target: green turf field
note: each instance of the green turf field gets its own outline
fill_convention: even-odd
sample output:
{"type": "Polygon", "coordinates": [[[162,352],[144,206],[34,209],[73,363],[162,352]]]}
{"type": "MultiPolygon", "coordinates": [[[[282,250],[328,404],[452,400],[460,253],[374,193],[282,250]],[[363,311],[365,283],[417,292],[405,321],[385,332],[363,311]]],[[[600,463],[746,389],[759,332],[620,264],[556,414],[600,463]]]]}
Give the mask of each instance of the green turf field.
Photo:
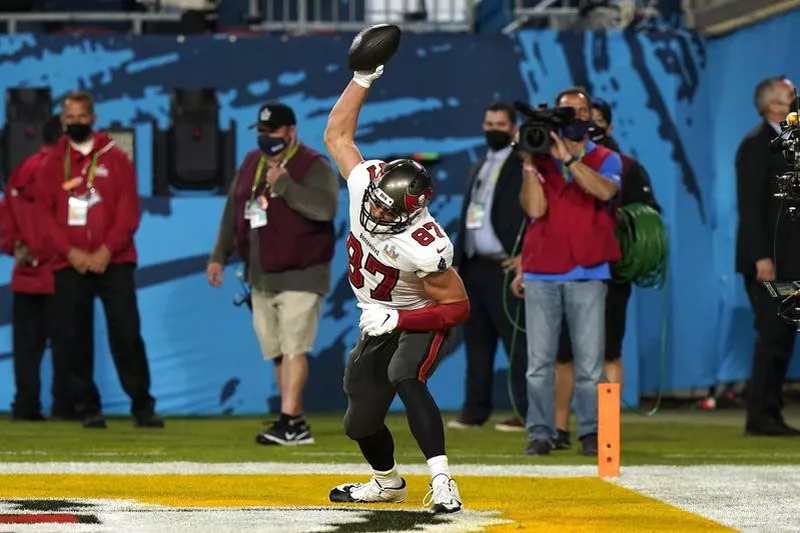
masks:
{"type": "MultiPolygon", "coordinates": [[[[0,461],[118,461],[131,462],[156,461],[241,462],[264,461],[350,463],[362,461],[358,449],[343,433],[340,414],[308,416],[317,444],[290,448],[256,445],[253,438],[269,417],[168,418],[166,430],[133,429],[129,418],[110,418],[107,430],[86,430],[76,423],[57,422],[25,423],[0,419],[0,461]]],[[[738,410],[720,411],[663,410],[650,417],[628,412],[622,416],[622,465],[773,464],[800,465],[800,448],[797,439],[756,438],[743,436],[744,413],[738,410]]],[[[505,433],[494,430],[492,422],[481,429],[459,430],[447,429],[447,445],[451,463],[494,464],[594,464],[596,460],[579,456],[573,431],[573,450],[555,452],[548,457],[527,457],[521,454],[525,444],[525,433],[505,433]]],[[[406,463],[424,462],[401,414],[391,414],[387,423],[395,436],[398,462],[406,463]]],[[[794,407],[787,411],[788,422],[800,423],[800,408],[794,407]]],[[[495,419],[502,419],[504,413],[497,413],[495,419]]],[[[445,420],[452,418],[454,414],[446,413],[445,420]]]]}

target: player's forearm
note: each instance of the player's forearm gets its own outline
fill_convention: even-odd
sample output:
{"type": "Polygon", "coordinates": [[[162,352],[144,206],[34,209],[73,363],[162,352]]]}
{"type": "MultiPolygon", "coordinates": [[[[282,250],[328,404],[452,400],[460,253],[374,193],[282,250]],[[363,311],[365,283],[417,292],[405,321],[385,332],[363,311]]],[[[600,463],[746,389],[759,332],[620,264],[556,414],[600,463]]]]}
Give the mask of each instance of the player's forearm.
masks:
{"type": "Polygon", "coordinates": [[[439,304],[415,310],[399,310],[397,329],[414,332],[426,332],[450,329],[467,321],[470,310],[469,301],[465,299],[457,302],[445,304],[439,304]]]}
{"type": "Polygon", "coordinates": [[[329,148],[339,142],[345,142],[354,140],[360,110],[368,94],[368,90],[351,80],[350,82],[330,112],[326,129],[324,133],[324,141],[327,147],[329,148]]]}

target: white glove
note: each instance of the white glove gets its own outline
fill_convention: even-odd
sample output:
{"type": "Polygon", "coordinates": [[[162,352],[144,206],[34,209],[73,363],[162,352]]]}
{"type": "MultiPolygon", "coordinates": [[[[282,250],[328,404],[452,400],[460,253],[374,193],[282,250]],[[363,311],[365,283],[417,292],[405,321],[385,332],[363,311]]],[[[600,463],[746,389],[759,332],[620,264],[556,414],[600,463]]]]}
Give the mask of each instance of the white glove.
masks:
{"type": "Polygon", "coordinates": [[[379,78],[383,74],[384,70],[384,66],[380,65],[373,71],[354,71],[353,81],[367,90],[371,86],[372,82],[379,78]]]}
{"type": "Polygon", "coordinates": [[[359,323],[359,327],[367,336],[380,336],[392,332],[397,326],[399,318],[399,313],[395,310],[386,308],[377,304],[359,304],[359,308],[363,309],[359,323]]]}

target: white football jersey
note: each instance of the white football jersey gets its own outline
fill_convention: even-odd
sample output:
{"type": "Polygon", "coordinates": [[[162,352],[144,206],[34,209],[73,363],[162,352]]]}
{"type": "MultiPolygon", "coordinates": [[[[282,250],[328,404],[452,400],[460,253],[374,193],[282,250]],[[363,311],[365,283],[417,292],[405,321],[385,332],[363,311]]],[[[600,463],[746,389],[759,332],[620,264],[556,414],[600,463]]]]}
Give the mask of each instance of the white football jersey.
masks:
{"type": "Polygon", "coordinates": [[[364,193],[371,179],[378,174],[384,162],[379,160],[362,161],[351,172],[347,180],[350,202],[349,212],[351,229],[347,241],[348,267],[348,278],[359,303],[377,303],[393,309],[416,309],[436,304],[424,291],[423,278],[431,273],[442,272],[451,267],[454,253],[450,239],[426,208],[414,220],[412,224],[401,233],[393,235],[376,235],[368,233],[359,221],[364,193]]]}

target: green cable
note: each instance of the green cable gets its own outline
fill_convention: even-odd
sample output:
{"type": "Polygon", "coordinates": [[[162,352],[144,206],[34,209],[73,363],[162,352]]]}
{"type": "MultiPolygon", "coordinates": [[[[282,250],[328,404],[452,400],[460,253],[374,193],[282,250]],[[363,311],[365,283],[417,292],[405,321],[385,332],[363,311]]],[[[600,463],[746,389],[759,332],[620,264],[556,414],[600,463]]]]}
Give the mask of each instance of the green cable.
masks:
{"type": "Polygon", "coordinates": [[[666,282],[668,249],[667,233],[660,215],[656,210],[645,204],[638,203],[621,206],[616,210],[617,227],[616,234],[623,257],[612,266],[612,281],[620,283],[632,282],[643,288],[662,288],[666,282]]]}
{"type": "MultiPolygon", "coordinates": [[[[513,331],[508,354],[509,362],[509,366],[507,376],[507,390],[511,407],[517,419],[524,422],[526,418],[525,414],[521,414],[514,400],[512,377],[512,366],[517,337],[517,333],[526,331],[524,326],[519,326],[520,311],[525,302],[518,301],[516,307],[515,316],[512,318],[509,311],[508,298],[508,294],[509,278],[512,270],[505,271],[502,293],[503,308],[507,319],[513,327],[513,331]]],[[[512,251],[511,257],[515,257],[519,249],[524,231],[528,221],[524,219],[520,226],[512,251]]]]}
{"type": "MultiPolygon", "coordinates": [[[[660,408],[666,370],[666,351],[668,304],[668,293],[665,289],[668,277],[668,236],[660,213],[650,206],[639,202],[618,207],[616,211],[617,228],[616,234],[622,254],[622,259],[614,264],[612,270],[612,282],[621,283],[631,282],[642,288],[662,289],[662,302],[660,332],[660,382],[655,405],[645,416],[653,416],[660,408]]],[[[628,404],[622,400],[626,409],[635,410],[628,404]]]]}
{"type": "MultiPolygon", "coordinates": [[[[665,226],[659,212],[647,205],[638,203],[621,206],[616,211],[617,224],[616,233],[623,258],[612,266],[612,282],[621,283],[631,282],[643,288],[662,289],[662,302],[660,332],[660,382],[655,406],[643,416],[652,416],[660,409],[666,368],[666,354],[668,299],[666,289],[668,274],[668,240],[665,226]]],[[[519,324],[520,304],[516,306],[515,316],[511,316],[508,303],[508,287],[511,271],[506,271],[504,278],[504,285],[502,291],[503,308],[507,319],[511,323],[513,330],[509,354],[509,369],[507,383],[509,398],[515,416],[521,420],[525,420],[514,401],[511,367],[514,355],[517,333],[525,331],[525,327],[519,324]]],[[[515,257],[519,250],[523,233],[527,223],[525,219],[521,225],[510,256],[515,257]]],[[[625,409],[639,411],[623,400],[625,409]]]]}

